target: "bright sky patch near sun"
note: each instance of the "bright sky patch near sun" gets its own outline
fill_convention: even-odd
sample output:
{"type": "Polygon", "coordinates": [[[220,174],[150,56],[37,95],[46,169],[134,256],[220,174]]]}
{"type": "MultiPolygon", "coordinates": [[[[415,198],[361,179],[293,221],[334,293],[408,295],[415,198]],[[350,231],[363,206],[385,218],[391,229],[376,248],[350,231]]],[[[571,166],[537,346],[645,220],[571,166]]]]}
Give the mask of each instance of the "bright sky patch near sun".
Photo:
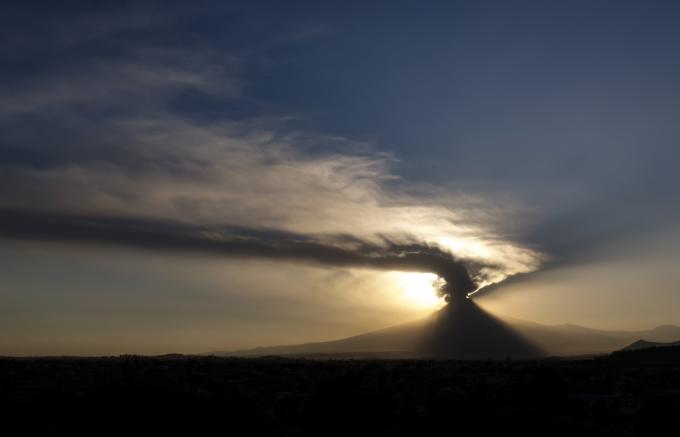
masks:
{"type": "Polygon", "coordinates": [[[391,275],[394,281],[394,287],[398,290],[401,295],[400,297],[408,304],[421,308],[434,310],[440,308],[445,305],[445,300],[437,293],[437,287],[441,285],[438,276],[431,273],[403,272],[396,272],[391,275]]]}

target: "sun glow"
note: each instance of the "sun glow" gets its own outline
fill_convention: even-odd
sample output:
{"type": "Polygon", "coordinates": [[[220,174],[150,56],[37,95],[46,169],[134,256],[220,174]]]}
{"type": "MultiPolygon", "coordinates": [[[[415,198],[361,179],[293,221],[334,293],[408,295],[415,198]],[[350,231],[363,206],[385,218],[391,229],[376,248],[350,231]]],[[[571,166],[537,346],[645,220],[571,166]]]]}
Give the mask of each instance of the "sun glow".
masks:
{"type": "Polygon", "coordinates": [[[438,279],[437,275],[430,273],[402,272],[394,272],[394,279],[396,286],[401,292],[405,304],[422,308],[430,308],[434,309],[442,307],[445,303],[444,299],[437,294],[437,283],[438,279]]]}

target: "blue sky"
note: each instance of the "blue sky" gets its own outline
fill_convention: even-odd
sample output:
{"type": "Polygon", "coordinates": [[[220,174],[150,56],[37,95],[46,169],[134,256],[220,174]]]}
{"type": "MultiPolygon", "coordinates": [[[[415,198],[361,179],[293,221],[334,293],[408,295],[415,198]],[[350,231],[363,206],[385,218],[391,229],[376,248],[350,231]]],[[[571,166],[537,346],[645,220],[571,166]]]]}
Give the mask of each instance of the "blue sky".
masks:
{"type": "MultiPolygon", "coordinates": [[[[0,131],[0,208],[7,213],[149,221],[204,227],[246,227],[258,232],[289,233],[336,245],[354,239],[375,244],[385,237],[440,245],[459,259],[481,267],[471,273],[481,285],[495,284],[478,298],[488,310],[547,323],[575,322],[604,327],[638,327],[679,322],[672,311],[680,306],[675,274],[679,186],[676,181],[679,137],[680,7],[671,2],[595,1],[496,2],[203,2],[198,5],[178,2],[14,3],[3,4],[0,22],[0,131]]],[[[427,308],[384,302],[401,299],[398,285],[371,273],[273,263],[282,276],[303,268],[298,284],[289,283],[274,305],[261,302],[261,295],[276,294],[277,283],[257,285],[258,293],[249,291],[248,274],[237,270],[219,284],[225,326],[205,326],[204,331],[251,328],[265,321],[296,340],[313,340],[359,332],[422,314],[427,308]],[[321,286],[334,290],[325,299],[304,297],[299,289],[321,286]],[[359,291],[349,300],[342,296],[348,280],[359,291]],[[316,338],[306,338],[307,327],[324,325],[316,338]],[[234,316],[249,307],[253,317],[234,316]]],[[[112,278],[143,275],[152,296],[171,281],[152,268],[131,267],[123,253],[140,256],[136,251],[92,244],[115,268],[80,282],[57,275],[72,307],[34,304],[37,291],[54,284],[51,262],[43,262],[29,282],[22,269],[5,268],[6,283],[0,295],[8,311],[25,311],[8,325],[0,345],[10,352],[19,350],[14,337],[30,338],[34,352],[50,342],[35,328],[36,320],[82,313],[85,300],[113,318],[109,328],[121,323],[112,278]],[[108,298],[91,298],[99,277],[108,284],[108,298]]],[[[44,242],[43,235],[15,235],[6,227],[3,238],[12,242],[0,255],[10,259],[20,246],[20,266],[66,251],[85,250],[78,241],[44,242]]],[[[240,342],[210,334],[212,343],[199,343],[188,333],[180,347],[244,346],[281,340],[265,332],[240,342]]],[[[152,317],[132,312],[145,323],[162,322],[181,308],[186,295],[152,317]]],[[[193,283],[189,272],[181,277],[188,294],[213,293],[215,283],[193,283]]],[[[185,321],[188,328],[202,324],[200,307],[185,321]]],[[[70,269],[88,271],[88,257],[78,257],[70,269]]],[[[147,347],[115,341],[110,350],[147,347]]],[[[192,271],[203,271],[202,263],[191,257],[192,271]]],[[[166,331],[156,326],[148,341],[166,331]]],[[[82,338],[83,348],[95,340],[82,338]]]]}

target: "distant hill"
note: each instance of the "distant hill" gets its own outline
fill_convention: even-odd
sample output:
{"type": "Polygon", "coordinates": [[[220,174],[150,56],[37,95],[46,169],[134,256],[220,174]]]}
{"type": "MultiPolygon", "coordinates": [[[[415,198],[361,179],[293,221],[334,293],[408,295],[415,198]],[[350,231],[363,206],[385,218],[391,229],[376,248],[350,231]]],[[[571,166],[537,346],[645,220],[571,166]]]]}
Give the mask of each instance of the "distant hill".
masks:
{"type": "Polygon", "coordinates": [[[424,357],[468,359],[503,358],[507,357],[524,358],[543,356],[565,356],[603,354],[622,349],[643,338],[650,342],[671,342],[680,338],[680,327],[671,325],[660,326],[651,330],[635,331],[616,331],[593,329],[571,324],[555,325],[546,325],[515,319],[502,320],[488,314],[471,301],[452,304],[426,318],[412,322],[338,340],[290,345],[275,346],[233,351],[211,353],[220,356],[255,356],[274,355],[297,356],[337,356],[388,357],[392,356],[407,357],[424,357]]]}
{"type": "Polygon", "coordinates": [[[664,325],[648,330],[630,331],[605,330],[589,328],[571,324],[553,325],[545,325],[519,320],[508,320],[508,323],[522,335],[539,346],[550,355],[562,356],[569,355],[581,355],[606,353],[619,350],[642,338],[654,342],[671,342],[680,338],[680,327],[672,325],[664,325]]]}
{"type": "Polygon", "coordinates": [[[621,349],[624,350],[637,350],[649,348],[659,347],[663,347],[680,346],[680,341],[668,342],[653,342],[645,340],[639,340],[621,349]]]}
{"type": "MultiPolygon", "coordinates": [[[[669,343],[660,343],[664,346],[658,347],[645,347],[634,349],[626,349],[620,350],[599,358],[604,362],[611,364],[633,366],[637,367],[642,366],[662,367],[669,366],[675,367],[680,366],[680,342],[675,342],[676,346],[669,343]]],[[[644,342],[648,344],[654,342],[644,342]]]]}

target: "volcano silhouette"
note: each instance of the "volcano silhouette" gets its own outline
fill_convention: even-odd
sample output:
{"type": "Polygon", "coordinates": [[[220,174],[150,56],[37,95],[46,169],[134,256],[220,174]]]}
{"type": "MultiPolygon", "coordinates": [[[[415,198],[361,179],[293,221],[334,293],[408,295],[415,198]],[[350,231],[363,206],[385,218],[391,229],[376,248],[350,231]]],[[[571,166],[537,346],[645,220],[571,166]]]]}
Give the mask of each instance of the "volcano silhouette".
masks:
{"type": "Polygon", "coordinates": [[[387,352],[399,352],[411,357],[445,359],[497,359],[509,357],[528,358],[542,355],[541,350],[515,332],[510,326],[486,312],[470,299],[456,299],[434,314],[424,319],[340,340],[284,346],[265,347],[229,352],[214,352],[218,355],[258,356],[265,355],[300,355],[356,353],[366,355],[387,352]]]}
{"type": "Polygon", "coordinates": [[[535,357],[598,354],[620,349],[639,339],[662,342],[677,341],[680,337],[680,326],[666,325],[643,331],[613,331],[594,329],[570,324],[546,325],[510,318],[502,320],[482,309],[471,299],[455,298],[442,309],[423,319],[338,340],[290,345],[274,346],[226,352],[211,352],[215,355],[230,356],[261,356],[265,355],[338,357],[355,356],[363,358],[391,358],[481,359],[530,358],[535,357]]]}
{"type": "Polygon", "coordinates": [[[434,315],[430,321],[426,323],[421,334],[421,338],[415,349],[418,355],[426,357],[460,359],[477,359],[514,357],[523,358],[535,357],[542,355],[541,350],[518,334],[507,324],[486,312],[470,299],[456,299],[434,315]]]}

